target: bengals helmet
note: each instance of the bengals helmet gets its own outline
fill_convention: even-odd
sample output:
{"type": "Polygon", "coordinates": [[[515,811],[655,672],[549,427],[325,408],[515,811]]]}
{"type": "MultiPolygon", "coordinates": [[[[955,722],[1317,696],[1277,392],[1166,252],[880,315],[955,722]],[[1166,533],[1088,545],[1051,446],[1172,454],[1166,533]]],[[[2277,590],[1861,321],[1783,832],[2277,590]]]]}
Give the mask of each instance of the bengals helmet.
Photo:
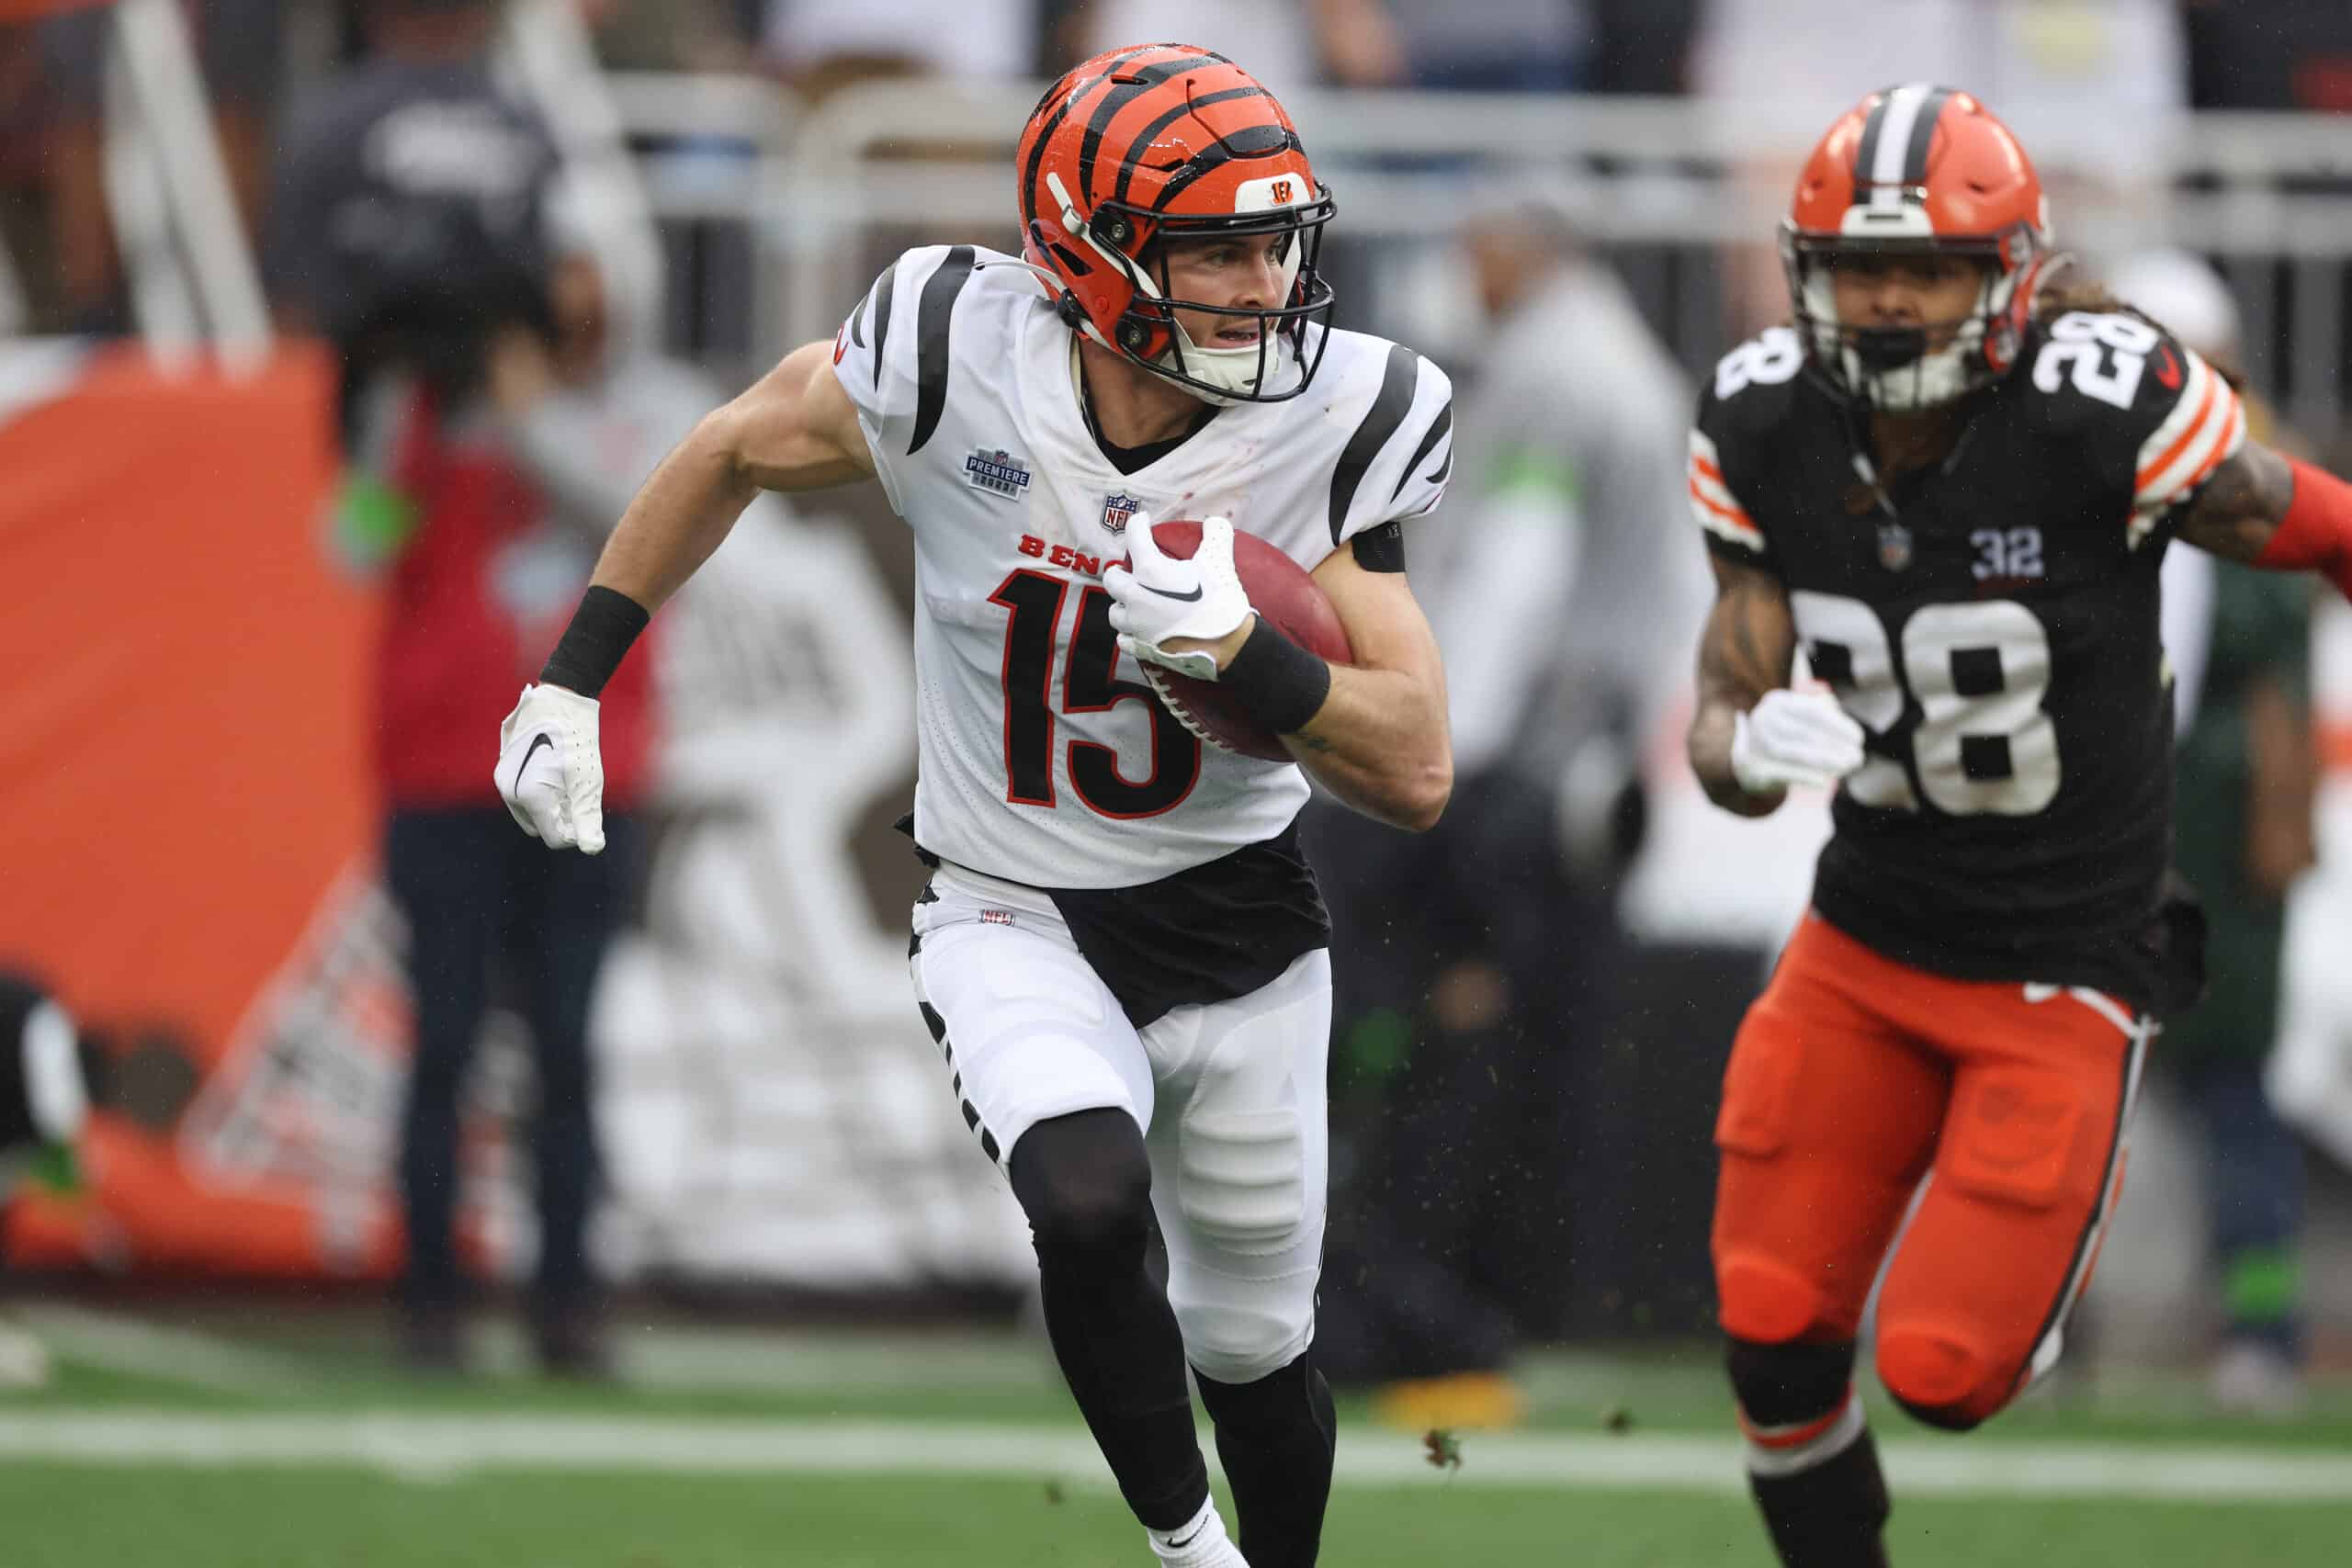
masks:
{"type": "Polygon", "coordinates": [[[2031,163],[2013,134],[1970,94],[1917,83],[1874,92],[1838,120],[1816,145],[1801,174],[1780,242],[1799,329],[1816,368],[1838,392],[1881,411],[1905,412],[1945,404],[2007,374],[2020,351],[2037,283],[2051,255],[2047,199],[2031,163]],[[1974,310],[1942,346],[1930,346],[1928,328],[1852,325],[1838,320],[1831,276],[1840,261],[1859,254],[1953,254],[1979,259],[1986,270],[1974,310]]]}
{"type": "Polygon", "coordinates": [[[1333,293],[1317,271],[1322,229],[1335,209],[1329,191],[1317,181],[1291,118],[1269,91],[1226,57],[1190,45],[1159,44],[1108,51],[1072,69],[1047,90],[1027,122],[1015,156],[1024,254],[1049,280],[1064,320],[1099,344],[1215,403],[1280,401],[1305,391],[1327,343],[1333,293]],[[1280,293],[1258,306],[1238,309],[1170,298],[1162,246],[1172,240],[1282,234],[1280,293]],[[1221,348],[1194,343],[1177,321],[1179,309],[1255,321],[1257,340],[1248,347],[1221,348]]]}

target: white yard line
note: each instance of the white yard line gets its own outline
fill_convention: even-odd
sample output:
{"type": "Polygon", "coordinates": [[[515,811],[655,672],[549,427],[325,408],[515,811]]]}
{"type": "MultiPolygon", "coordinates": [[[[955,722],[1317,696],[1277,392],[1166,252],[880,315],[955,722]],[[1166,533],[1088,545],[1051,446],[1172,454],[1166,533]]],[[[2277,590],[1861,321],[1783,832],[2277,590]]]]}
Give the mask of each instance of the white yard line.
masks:
{"type": "MultiPolygon", "coordinates": [[[[543,1416],[367,1414],[346,1416],[119,1410],[0,1411],[0,1459],[84,1465],[169,1465],[197,1468],[356,1467],[426,1479],[496,1471],[765,1474],[918,1473],[1109,1483],[1084,1432],[1065,1427],[895,1421],[572,1418],[543,1416]]],[[[1883,1446],[1894,1483],[1907,1495],[2098,1497],[2201,1502],[2352,1501],[2352,1457],[2309,1450],[2088,1443],[1978,1445],[1897,1439],[1883,1446]]],[[[1342,1441],[1337,1474],[1341,1485],[1738,1493],[1744,1489],[1736,1438],[1655,1434],[1622,1437],[1521,1433],[1468,1436],[1463,1468],[1447,1475],[1430,1469],[1409,1438],[1351,1433],[1342,1441]]]]}
{"type": "Polygon", "coordinates": [[[238,1394],[283,1394],[316,1384],[299,1363],[211,1335],[161,1325],[141,1317],[51,1303],[20,1303],[9,1308],[8,1318],[31,1333],[57,1358],[112,1371],[130,1373],[213,1392],[238,1394]]]}

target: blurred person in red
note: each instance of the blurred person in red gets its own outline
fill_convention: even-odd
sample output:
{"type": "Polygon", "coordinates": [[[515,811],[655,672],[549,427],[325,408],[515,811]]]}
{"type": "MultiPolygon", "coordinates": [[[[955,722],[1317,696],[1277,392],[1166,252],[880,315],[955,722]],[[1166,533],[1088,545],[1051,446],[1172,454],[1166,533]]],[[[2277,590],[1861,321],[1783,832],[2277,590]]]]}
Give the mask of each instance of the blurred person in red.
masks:
{"type": "Polygon", "coordinates": [[[1834,823],[1804,918],[1733,1043],[1714,1136],[1721,1156],[1711,1244],[1752,1491],[1781,1560],[1792,1568],[1883,1565],[1890,1500],[1851,1375],[1866,1299],[1883,1265],[1874,1321],[1876,1370],[1896,1403],[1928,1426],[1969,1431],[2054,1368],[2120,1190],[2127,1129],[2154,1018],[2191,1004],[2202,986],[2203,923],[2170,867],[2174,800],[2173,681],[2159,632],[2161,562],[2175,542],[2268,570],[2313,570],[2352,588],[2352,485],[2251,438],[2237,390],[2182,341],[2102,291],[2058,287],[2048,203],[2022,144],[1970,94],[1917,83],[1872,93],[1835,122],[1801,173],[1781,239],[1795,319],[1733,350],[1712,375],[1690,439],[1687,491],[1719,584],[1701,647],[1690,764],[1716,805],[1751,818],[1778,809],[1791,787],[1835,789],[1834,823]]]}
{"type": "Polygon", "coordinates": [[[416,1046],[403,1118],[399,1175],[410,1251],[399,1294],[402,1358],[422,1370],[462,1366],[465,1293],[455,1245],[462,1089],[496,971],[503,969],[530,1029],[537,1078],[531,1120],[539,1236],[529,1316],[542,1362],[557,1372],[596,1373],[606,1363],[597,1292],[585,1238],[599,1176],[587,1023],[595,980],[627,892],[632,804],[649,762],[648,660],[621,668],[605,693],[620,810],[606,820],[616,854],[560,859],[526,852],[466,735],[492,723],[589,577],[602,534],[577,532],[533,479],[499,399],[537,344],[542,381],[584,373],[601,354],[602,313],[592,274],[553,263],[545,222],[555,163],[547,130],[493,85],[484,57],[499,7],[475,0],[377,0],[368,12],[372,52],[298,118],[282,170],[270,266],[285,313],[318,323],[344,354],[344,430],[355,459],[338,522],[354,565],[386,570],[388,611],[378,671],[379,761],[386,804],[385,878],[409,925],[416,1046]]]}

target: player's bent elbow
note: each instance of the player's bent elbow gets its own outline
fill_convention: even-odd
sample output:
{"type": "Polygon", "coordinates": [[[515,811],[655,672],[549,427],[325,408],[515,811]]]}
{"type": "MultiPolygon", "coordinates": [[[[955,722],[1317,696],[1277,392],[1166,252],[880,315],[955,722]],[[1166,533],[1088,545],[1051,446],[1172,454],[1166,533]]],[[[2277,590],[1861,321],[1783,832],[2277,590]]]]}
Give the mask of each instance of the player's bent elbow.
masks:
{"type": "Polygon", "coordinates": [[[1430,831],[1436,827],[1450,801],[1453,780],[1451,755],[1444,755],[1416,769],[1401,785],[1393,803],[1395,825],[1416,833],[1430,831]]]}
{"type": "Polygon", "coordinates": [[[749,482],[752,459],[751,443],[756,410],[746,407],[748,397],[741,397],[711,410],[699,421],[680,444],[673,456],[722,468],[729,477],[749,482]]]}

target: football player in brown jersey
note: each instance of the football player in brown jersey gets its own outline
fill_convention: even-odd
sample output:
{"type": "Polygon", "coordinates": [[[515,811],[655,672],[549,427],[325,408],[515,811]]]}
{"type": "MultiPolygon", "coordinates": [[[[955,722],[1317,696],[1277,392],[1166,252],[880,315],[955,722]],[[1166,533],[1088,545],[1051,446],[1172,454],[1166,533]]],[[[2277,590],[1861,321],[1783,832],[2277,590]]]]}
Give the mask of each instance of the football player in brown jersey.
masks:
{"type": "Polygon", "coordinates": [[[1691,435],[1688,488],[1720,585],[1702,642],[1690,758],[1713,801],[1745,816],[1773,811],[1792,785],[1838,791],[1810,910],[1735,1040],[1715,1133],[1721,1162],[1711,1246],[1752,1487],[1782,1562],[1814,1568],[1883,1563],[1887,1493],[1850,1378],[1865,1299],[1884,1266],[1874,1333],[1878,1375],[1898,1404],[1934,1427],[1964,1431],[1996,1413],[2055,1363],[2121,1183],[2125,1131],[2153,1019],[2195,987],[2195,918],[2169,887],[2171,681],[2158,636],[2158,564],[2176,539],[2238,562],[2352,581],[2352,486],[2252,441],[2230,382],[2143,314],[2059,290],[2041,185],[2018,140],[1969,94],[1917,84],[1872,94],[1832,126],[1802,172],[1782,238],[1795,320],[1735,349],[1716,368],[1691,435]],[[1800,649],[1812,679],[1792,684],[1800,649]]]}

